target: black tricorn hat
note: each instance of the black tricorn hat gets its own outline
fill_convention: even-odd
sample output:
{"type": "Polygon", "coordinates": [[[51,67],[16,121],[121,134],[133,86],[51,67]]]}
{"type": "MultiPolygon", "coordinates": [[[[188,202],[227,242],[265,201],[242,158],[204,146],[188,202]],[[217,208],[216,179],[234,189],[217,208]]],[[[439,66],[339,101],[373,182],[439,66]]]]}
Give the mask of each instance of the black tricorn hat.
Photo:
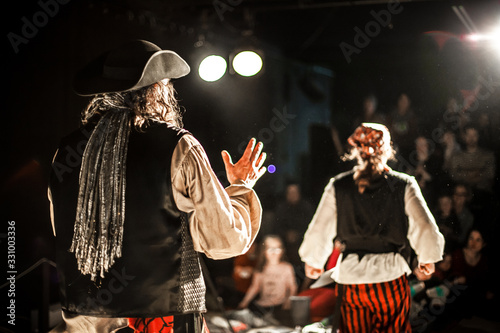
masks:
{"type": "Polygon", "coordinates": [[[186,75],[190,72],[190,66],[176,53],[169,50],[163,50],[156,45],[150,42],[142,40],[134,40],[102,54],[98,57],[91,61],[76,74],[73,84],[74,91],[79,95],[83,96],[87,96],[106,93],[121,92],[138,89],[155,83],[165,79],[174,79],[182,77],[186,75]]]}

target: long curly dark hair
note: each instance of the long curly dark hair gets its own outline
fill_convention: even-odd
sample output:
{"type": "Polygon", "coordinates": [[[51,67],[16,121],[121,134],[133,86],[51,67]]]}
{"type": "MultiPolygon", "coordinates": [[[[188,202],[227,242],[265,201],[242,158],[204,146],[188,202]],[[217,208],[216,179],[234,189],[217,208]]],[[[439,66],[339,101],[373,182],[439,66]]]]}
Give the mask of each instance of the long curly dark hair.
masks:
{"type": "Polygon", "coordinates": [[[151,85],[137,90],[109,93],[96,95],[82,112],[82,123],[85,124],[94,120],[110,110],[128,109],[133,112],[132,123],[135,129],[141,131],[146,127],[149,121],[153,120],[167,122],[180,128],[183,128],[182,116],[184,111],[179,105],[176,97],[176,93],[171,80],[164,80],[151,85]]]}

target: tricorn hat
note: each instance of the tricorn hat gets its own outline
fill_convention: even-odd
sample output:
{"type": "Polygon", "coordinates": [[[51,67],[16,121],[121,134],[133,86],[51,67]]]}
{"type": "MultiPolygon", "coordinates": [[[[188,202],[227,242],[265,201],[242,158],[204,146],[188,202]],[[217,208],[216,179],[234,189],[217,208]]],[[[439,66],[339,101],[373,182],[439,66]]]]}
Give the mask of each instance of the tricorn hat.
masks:
{"type": "Polygon", "coordinates": [[[155,83],[165,79],[174,79],[182,77],[186,75],[190,72],[190,66],[176,53],[169,50],[163,50],[156,45],[150,42],[142,40],[134,40],[102,54],[98,57],[91,61],[76,74],[73,85],[74,90],[78,95],[87,96],[105,93],[121,92],[138,89],[155,83]]]}

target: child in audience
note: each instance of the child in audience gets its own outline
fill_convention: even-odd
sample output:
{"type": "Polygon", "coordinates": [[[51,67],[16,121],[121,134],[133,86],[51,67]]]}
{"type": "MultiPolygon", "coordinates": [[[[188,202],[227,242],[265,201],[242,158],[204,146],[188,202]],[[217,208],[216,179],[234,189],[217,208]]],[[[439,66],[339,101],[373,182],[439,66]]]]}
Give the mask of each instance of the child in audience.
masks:
{"type": "Polygon", "coordinates": [[[253,275],[252,282],[239,306],[240,309],[248,308],[256,314],[264,316],[269,313],[275,318],[279,320],[287,317],[287,312],[290,308],[290,296],[296,295],[297,291],[297,283],[293,267],[285,258],[284,246],[280,237],[273,235],[269,235],[265,237],[261,247],[260,257],[253,275]]]}

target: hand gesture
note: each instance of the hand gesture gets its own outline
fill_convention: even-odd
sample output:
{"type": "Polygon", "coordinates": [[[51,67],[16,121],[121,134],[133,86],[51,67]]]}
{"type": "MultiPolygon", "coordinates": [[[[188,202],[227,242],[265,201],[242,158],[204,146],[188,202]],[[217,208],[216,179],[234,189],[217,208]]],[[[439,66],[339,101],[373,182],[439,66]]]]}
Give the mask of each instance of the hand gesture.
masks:
{"type": "Polygon", "coordinates": [[[230,154],[226,150],[222,151],[222,158],[225,165],[227,178],[230,184],[234,184],[238,182],[244,182],[247,186],[253,187],[257,181],[266,171],[266,167],[262,166],[266,157],[266,153],[262,153],[263,144],[260,142],[256,145],[256,139],[252,138],[249,142],[241,158],[237,163],[233,164],[230,154]]]}
{"type": "Polygon", "coordinates": [[[431,275],[434,273],[435,269],[435,264],[433,263],[425,263],[427,264],[420,263],[418,269],[423,273],[426,275],[431,275]]]}
{"type": "Polygon", "coordinates": [[[322,269],[315,268],[306,264],[305,265],[305,275],[309,278],[313,280],[314,280],[318,279],[323,273],[324,271],[323,267],[322,269]]]}

